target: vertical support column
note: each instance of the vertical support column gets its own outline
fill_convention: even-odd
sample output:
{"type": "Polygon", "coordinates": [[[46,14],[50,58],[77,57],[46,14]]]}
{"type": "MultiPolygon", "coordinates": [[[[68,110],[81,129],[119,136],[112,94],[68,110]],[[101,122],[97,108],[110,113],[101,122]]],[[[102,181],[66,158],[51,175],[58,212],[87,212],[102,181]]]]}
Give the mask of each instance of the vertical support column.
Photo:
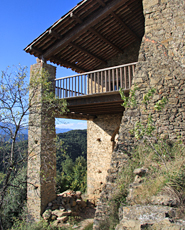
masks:
{"type": "Polygon", "coordinates": [[[122,113],[118,114],[113,114],[99,115],[92,121],[87,121],[87,192],[89,200],[95,200],[99,197],[103,186],[106,182],[107,171],[110,167],[112,155],[113,142],[112,141],[112,136],[119,126],[121,121],[122,113]]]}
{"type": "MultiPolygon", "coordinates": [[[[55,130],[55,117],[52,116],[47,112],[46,107],[42,101],[42,96],[43,88],[41,84],[35,89],[30,90],[35,90],[34,94],[30,91],[30,99],[32,106],[30,109],[29,120],[28,143],[28,158],[27,181],[27,204],[29,216],[29,221],[39,221],[41,215],[48,203],[56,198],[55,180],[56,174],[56,158],[55,139],[56,135],[55,130]]],[[[30,76],[30,80],[37,80],[42,74],[43,70],[47,71],[50,76],[50,79],[54,79],[56,72],[56,67],[43,63],[38,59],[37,64],[31,65],[30,76]]]]}

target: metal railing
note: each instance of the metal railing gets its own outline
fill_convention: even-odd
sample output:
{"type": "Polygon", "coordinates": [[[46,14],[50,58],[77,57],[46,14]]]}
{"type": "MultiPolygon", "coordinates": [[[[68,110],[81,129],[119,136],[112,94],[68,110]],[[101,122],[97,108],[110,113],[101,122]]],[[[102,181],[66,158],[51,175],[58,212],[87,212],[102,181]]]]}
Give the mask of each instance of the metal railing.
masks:
{"type": "Polygon", "coordinates": [[[55,79],[55,92],[57,97],[62,98],[77,97],[77,96],[97,94],[101,93],[105,93],[117,91],[121,88],[125,90],[129,90],[131,87],[133,77],[135,70],[135,69],[137,62],[133,63],[112,67],[78,74],[66,77],[55,79]]]}

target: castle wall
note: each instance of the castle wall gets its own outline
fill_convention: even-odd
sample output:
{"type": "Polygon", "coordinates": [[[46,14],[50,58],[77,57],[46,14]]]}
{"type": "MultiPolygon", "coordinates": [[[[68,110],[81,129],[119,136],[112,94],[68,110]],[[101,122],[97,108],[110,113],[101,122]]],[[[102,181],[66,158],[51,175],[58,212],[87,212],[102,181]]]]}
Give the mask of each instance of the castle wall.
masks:
{"type": "Polygon", "coordinates": [[[140,102],[143,98],[143,95],[153,86],[156,90],[156,95],[147,108],[147,112],[145,111],[143,105],[136,109],[127,109],[124,113],[120,127],[119,134],[118,150],[113,152],[110,169],[109,168],[106,184],[100,197],[95,217],[94,225],[94,229],[99,229],[99,225],[100,221],[109,215],[109,209],[108,202],[115,190],[116,186],[116,180],[119,170],[124,166],[124,162],[127,161],[129,155],[134,144],[134,138],[129,132],[133,127],[136,121],[140,120],[145,123],[149,113],[153,114],[156,130],[161,138],[177,139],[178,135],[185,139],[185,67],[185,47],[184,43],[185,33],[185,16],[184,12],[185,8],[185,4],[184,0],[155,0],[151,1],[147,0],[143,0],[143,7],[145,19],[145,34],[143,37],[139,53],[139,61],[136,67],[136,70],[132,85],[136,84],[140,90],[136,97],[140,102]],[[156,101],[161,99],[164,96],[168,98],[168,102],[164,110],[158,113],[153,111],[153,106],[156,101]]]}

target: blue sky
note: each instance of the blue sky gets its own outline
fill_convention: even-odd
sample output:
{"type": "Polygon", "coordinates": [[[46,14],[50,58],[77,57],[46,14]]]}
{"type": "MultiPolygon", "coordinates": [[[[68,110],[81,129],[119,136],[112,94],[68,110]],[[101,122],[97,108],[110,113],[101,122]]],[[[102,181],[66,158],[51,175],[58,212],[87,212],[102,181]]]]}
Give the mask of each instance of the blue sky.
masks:
{"type": "MultiPolygon", "coordinates": [[[[0,27],[1,31],[0,34],[0,71],[5,70],[9,66],[18,65],[27,66],[29,70],[31,64],[36,63],[36,59],[34,56],[27,53],[23,50],[24,48],[62,16],[75,6],[81,0],[52,0],[54,1],[48,0],[1,0],[0,15],[0,27]]],[[[57,121],[57,126],[62,128],[62,122],[65,128],[69,128],[76,129],[80,128],[82,129],[86,128],[86,121],[70,120],[66,119],[61,122],[60,126],[57,121]]],[[[60,77],[72,75],[74,73],[69,69],[64,68],[57,66],[57,76],[55,77],[60,77]]]]}

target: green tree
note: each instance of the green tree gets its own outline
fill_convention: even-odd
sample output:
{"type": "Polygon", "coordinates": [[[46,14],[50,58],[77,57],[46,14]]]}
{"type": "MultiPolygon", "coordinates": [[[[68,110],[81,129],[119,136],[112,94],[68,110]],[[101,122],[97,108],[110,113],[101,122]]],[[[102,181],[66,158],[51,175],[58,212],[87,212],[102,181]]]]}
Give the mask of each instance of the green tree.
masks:
{"type": "MultiPolygon", "coordinates": [[[[4,215],[3,204],[11,190],[12,187],[17,188],[23,184],[25,185],[26,179],[22,181],[17,185],[13,184],[14,181],[18,174],[26,163],[27,157],[27,153],[25,150],[24,145],[21,146],[18,141],[20,136],[25,130],[28,126],[28,120],[29,110],[41,102],[32,99],[36,96],[38,88],[42,87],[43,96],[41,101],[47,105],[47,110],[43,112],[49,112],[51,116],[55,115],[51,111],[58,109],[62,114],[66,109],[66,101],[55,98],[55,94],[53,88],[53,84],[49,80],[49,74],[45,71],[43,71],[36,76],[28,84],[27,68],[19,66],[13,69],[7,68],[7,71],[2,71],[0,79],[0,146],[0,150],[2,153],[0,165],[3,169],[3,173],[6,174],[3,181],[0,192],[0,228],[3,229],[3,225],[2,221],[5,221],[4,215]]],[[[13,197],[13,193],[11,193],[11,197],[13,197]]]]}

